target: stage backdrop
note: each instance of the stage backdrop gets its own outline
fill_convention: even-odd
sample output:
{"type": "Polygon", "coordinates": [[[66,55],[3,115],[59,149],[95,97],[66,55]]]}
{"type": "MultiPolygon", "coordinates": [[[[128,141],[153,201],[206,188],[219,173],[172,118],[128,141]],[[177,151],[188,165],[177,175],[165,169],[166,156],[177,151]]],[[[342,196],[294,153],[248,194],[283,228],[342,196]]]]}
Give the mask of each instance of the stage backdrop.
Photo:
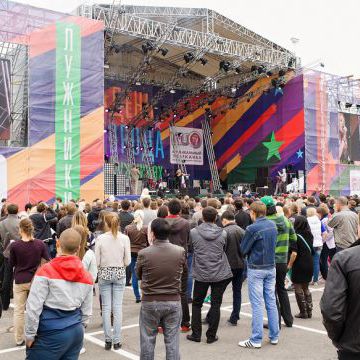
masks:
{"type": "MultiPolygon", "coordinates": [[[[51,202],[58,195],[65,200],[83,198],[89,201],[104,195],[103,164],[104,145],[103,138],[104,121],[103,96],[103,23],[52,12],[10,2],[10,13],[3,13],[10,18],[17,15],[23,21],[33,24],[31,16],[41,16],[44,24],[41,28],[35,30],[30,26],[23,26],[13,33],[20,33],[25,29],[32,31],[9,41],[27,45],[29,56],[29,148],[0,148],[1,167],[8,173],[1,190],[3,196],[23,206],[27,202],[36,202],[40,200],[51,202]]],[[[14,25],[20,22],[13,21],[14,25]]]]}
{"type": "MultiPolygon", "coordinates": [[[[267,78],[246,84],[239,89],[236,95],[243,98],[234,109],[226,111],[220,109],[229,108],[231,99],[221,97],[217,99],[209,106],[197,107],[196,103],[200,97],[186,98],[186,93],[177,90],[175,94],[170,94],[148,114],[152,118],[160,114],[166,113],[167,109],[174,106],[179,98],[185,97],[188,104],[194,104],[193,110],[188,114],[183,114],[183,108],[176,108],[177,117],[176,122],[176,127],[201,128],[201,122],[204,118],[205,109],[210,107],[215,115],[211,122],[211,126],[213,134],[212,139],[221,179],[229,184],[242,182],[247,183],[255,183],[258,168],[265,168],[273,177],[277,171],[288,165],[294,170],[304,170],[304,119],[303,96],[303,80],[302,76],[294,78],[291,72],[286,75],[288,82],[284,89],[272,89],[268,92],[264,92],[271,82],[271,78],[267,78]],[[250,100],[246,101],[249,95],[250,100]]],[[[126,100],[124,108],[116,116],[119,144],[118,150],[121,164],[126,161],[126,134],[128,130],[124,123],[141,112],[143,105],[149,102],[158,90],[155,86],[139,86],[133,88],[134,90],[126,100]]],[[[171,117],[165,117],[164,121],[157,124],[155,128],[147,131],[148,145],[153,148],[153,154],[156,168],[160,167],[156,173],[161,177],[161,168],[166,167],[174,171],[176,166],[170,164],[169,124],[171,117]]],[[[204,165],[187,166],[192,179],[210,179],[210,175],[206,151],[204,151],[204,165]]],[[[105,106],[111,106],[117,93],[127,85],[113,81],[106,81],[105,106]]],[[[139,138],[139,129],[134,129],[134,144],[137,163],[142,163],[139,138]]],[[[110,156],[110,147],[106,136],[106,154],[110,156]]]]}
{"type": "Polygon", "coordinates": [[[335,95],[329,89],[330,84],[327,83],[327,76],[321,72],[308,71],[304,77],[305,126],[306,130],[306,156],[307,188],[308,192],[317,191],[321,191],[335,195],[348,195],[356,193],[360,195],[359,180],[360,150],[359,115],[344,113],[345,109],[341,110],[337,103],[338,99],[330,98],[335,95]]]}

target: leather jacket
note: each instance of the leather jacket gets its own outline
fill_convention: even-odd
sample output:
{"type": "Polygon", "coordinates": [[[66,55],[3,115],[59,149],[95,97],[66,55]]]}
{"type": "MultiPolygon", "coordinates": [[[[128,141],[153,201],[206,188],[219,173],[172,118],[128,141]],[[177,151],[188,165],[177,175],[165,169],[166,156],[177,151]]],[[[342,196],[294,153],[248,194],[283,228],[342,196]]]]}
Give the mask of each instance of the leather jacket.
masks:
{"type": "Polygon", "coordinates": [[[141,280],[142,298],[143,301],[180,301],[181,276],[186,264],[185,251],[182,247],[172,244],[167,240],[155,240],[152,246],[139,251],[136,266],[136,272],[139,280],[141,280]]]}

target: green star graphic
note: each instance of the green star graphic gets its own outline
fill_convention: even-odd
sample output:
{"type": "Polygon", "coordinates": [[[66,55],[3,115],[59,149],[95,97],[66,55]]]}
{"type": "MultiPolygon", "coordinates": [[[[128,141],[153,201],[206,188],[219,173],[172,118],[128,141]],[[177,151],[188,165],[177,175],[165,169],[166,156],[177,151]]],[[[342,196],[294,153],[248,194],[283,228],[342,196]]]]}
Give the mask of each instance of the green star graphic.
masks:
{"type": "Polygon", "coordinates": [[[267,161],[270,159],[274,156],[276,156],[280,161],[281,159],[281,155],[280,157],[279,149],[284,142],[282,141],[276,141],[274,132],[272,132],[271,139],[269,142],[263,142],[263,144],[268,150],[267,161]]]}

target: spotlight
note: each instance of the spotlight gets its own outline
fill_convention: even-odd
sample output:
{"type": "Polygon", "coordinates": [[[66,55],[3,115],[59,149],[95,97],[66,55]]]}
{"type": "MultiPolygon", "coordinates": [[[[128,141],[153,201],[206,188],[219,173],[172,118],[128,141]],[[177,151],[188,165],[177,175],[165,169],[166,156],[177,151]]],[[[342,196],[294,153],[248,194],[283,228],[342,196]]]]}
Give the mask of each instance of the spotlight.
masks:
{"type": "Polygon", "coordinates": [[[171,89],[170,92],[172,94],[173,94],[177,92],[173,89],[171,89]]]}
{"type": "Polygon", "coordinates": [[[136,86],[140,86],[141,84],[141,82],[140,81],[136,81],[135,84],[136,86]]]}
{"type": "Polygon", "coordinates": [[[193,53],[192,52],[188,52],[184,54],[184,59],[186,63],[190,63],[193,59],[194,60],[195,57],[193,53]]]}
{"type": "Polygon", "coordinates": [[[219,64],[219,70],[224,70],[222,71],[228,72],[230,70],[231,64],[229,61],[222,60],[219,64]]]}
{"type": "Polygon", "coordinates": [[[205,58],[201,58],[200,61],[203,66],[205,66],[208,62],[209,61],[205,58]]]}
{"type": "Polygon", "coordinates": [[[294,58],[290,58],[289,62],[288,63],[288,67],[291,68],[295,67],[296,63],[296,59],[294,58]]]}
{"type": "Polygon", "coordinates": [[[265,72],[265,66],[264,65],[260,65],[257,70],[258,74],[261,74],[265,72]]]}
{"type": "Polygon", "coordinates": [[[164,57],[168,54],[169,50],[166,48],[160,48],[158,52],[160,52],[163,57],[164,57]]]}
{"type": "Polygon", "coordinates": [[[347,103],[349,102],[345,103],[345,108],[351,108],[352,107],[352,103],[347,103]]]}
{"type": "Polygon", "coordinates": [[[150,41],[147,41],[146,43],[142,45],[142,50],[145,55],[150,51],[154,50],[155,48],[154,44],[150,41]]]}

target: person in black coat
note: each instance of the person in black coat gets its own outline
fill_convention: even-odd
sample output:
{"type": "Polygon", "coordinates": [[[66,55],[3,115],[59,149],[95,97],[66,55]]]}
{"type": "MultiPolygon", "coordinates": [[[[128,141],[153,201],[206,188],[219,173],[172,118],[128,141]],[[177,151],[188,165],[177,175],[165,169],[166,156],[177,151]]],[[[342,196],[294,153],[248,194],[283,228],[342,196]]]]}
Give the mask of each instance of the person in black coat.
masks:
{"type": "Polygon", "coordinates": [[[291,280],[294,284],[296,300],[300,310],[299,314],[294,316],[297,318],[312,318],[312,298],[311,293],[309,290],[309,284],[312,278],[313,272],[313,261],[312,257],[313,249],[313,236],[306,217],[302,216],[295,216],[294,229],[297,235],[297,256],[293,265],[291,273],[291,280]]]}
{"type": "Polygon", "coordinates": [[[360,275],[360,246],[355,246],[337,253],[334,257],[330,266],[325,288],[320,304],[320,307],[323,318],[323,322],[329,337],[338,350],[338,360],[356,360],[360,359],[360,340],[359,333],[360,311],[359,291],[360,275]]]}
{"type": "Polygon", "coordinates": [[[243,200],[239,199],[236,199],[234,202],[235,210],[236,208],[235,218],[236,224],[244,230],[246,230],[247,227],[252,224],[252,221],[250,216],[249,213],[243,210],[243,204],[244,206],[243,200]]]}

